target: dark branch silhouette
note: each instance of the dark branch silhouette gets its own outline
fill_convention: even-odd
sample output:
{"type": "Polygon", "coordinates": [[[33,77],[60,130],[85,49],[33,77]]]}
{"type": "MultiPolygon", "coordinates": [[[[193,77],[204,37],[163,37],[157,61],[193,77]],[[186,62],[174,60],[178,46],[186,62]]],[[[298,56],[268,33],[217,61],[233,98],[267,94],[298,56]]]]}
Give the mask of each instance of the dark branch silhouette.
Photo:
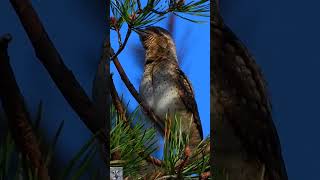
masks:
{"type": "Polygon", "coordinates": [[[16,82],[14,74],[12,69],[10,65],[9,58],[7,50],[9,41],[11,40],[11,35],[5,35],[0,38],[0,98],[5,112],[8,120],[9,127],[16,145],[19,147],[20,151],[26,159],[29,159],[38,177],[42,180],[46,180],[50,179],[49,177],[48,170],[46,166],[37,140],[32,128],[30,124],[31,120],[25,105],[22,95],[16,82]]]}
{"type": "MultiPolygon", "coordinates": [[[[99,113],[100,114],[105,118],[103,118],[99,119],[103,122],[97,122],[103,126],[104,132],[108,132],[107,137],[109,137],[109,133],[110,125],[109,121],[110,113],[109,108],[110,110],[110,93],[109,82],[110,80],[107,75],[109,72],[109,66],[110,62],[107,61],[109,52],[109,48],[108,45],[109,37],[110,36],[106,37],[103,45],[102,52],[93,83],[92,92],[92,96],[93,102],[99,113]]],[[[106,164],[109,164],[110,144],[106,143],[102,143],[101,146],[101,156],[106,164]]]]}
{"type": "Polygon", "coordinates": [[[107,137],[109,133],[102,132],[104,126],[96,122],[103,122],[105,117],[101,115],[78,82],[71,71],[67,68],[62,59],[59,53],[53,44],[48,35],[37,14],[33,8],[29,0],[22,1],[20,0],[10,0],[10,1],[16,12],[28,36],[31,41],[37,57],[47,70],[53,80],[57,86],[64,97],[73,109],[78,115],[88,128],[95,134],[101,132],[98,137],[102,142],[106,143],[110,140],[107,137]]]}

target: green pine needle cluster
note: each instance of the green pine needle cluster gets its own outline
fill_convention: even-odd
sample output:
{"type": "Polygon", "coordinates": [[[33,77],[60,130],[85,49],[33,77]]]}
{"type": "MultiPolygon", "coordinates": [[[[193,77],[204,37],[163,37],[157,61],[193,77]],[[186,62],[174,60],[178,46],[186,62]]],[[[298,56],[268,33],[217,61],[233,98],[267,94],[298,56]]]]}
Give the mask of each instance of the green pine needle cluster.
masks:
{"type": "MultiPolygon", "coordinates": [[[[111,10],[113,15],[116,20],[116,25],[113,23],[110,24],[111,29],[117,28],[121,28],[122,24],[126,22],[130,27],[135,28],[141,28],[145,26],[151,25],[160,21],[165,18],[163,17],[151,12],[150,10],[145,10],[141,12],[139,12],[139,8],[137,4],[137,1],[133,0],[112,0],[111,3],[111,10]]],[[[156,8],[160,2],[160,0],[151,0],[153,1],[148,1],[148,8],[156,8]]]]}
{"type": "MultiPolygon", "coordinates": [[[[6,136],[0,139],[0,180],[6,180],[10,179],[15,180],[40,180],[37,176],[37,170],[31,168],[30,162],[27,157],[23,157],[18,148],[15,144],[12,136],[9,131],[8,131],[6,136]]],[[[84,176],[86,173],[90,172],[91,179],[101,179],[100,172],[96,170],[92,170],[92,163],[98,149],[94,136],[90,139],[70,161],[67,165],[62,171],[56,178],[59,180],[64,180],[68,179],[77,180],[84,176]]],[[[37,109],[36,116],[32,122],[33,128],[41,147],[43,147],[43,157],[47,166],[50,167],[53,158],[57,143],[62,132],[63,131],[64,121],[62,121],[56,131],[52,141],[49,145],[44,143],[42,134],[39,127],[41,122],[43,119],[43,110],[42,103],[40,103],[37,109]]],[[[6,118],[1,120],[6,121],[6,118]]]]}
{"type": "Polygon", "coordinates": [[[156,134],[155,129],[145,127],[145,122],[138,113],[138,109],[129,115],[128,114],[129,121],[131,125],[126,124],[120,117],[112,106],[111,111],[112,122],[111,141],[111,162],[110,166],[119,166],[124,168],[124,177],[130,177],[130,179],[142,179],[146,177],[154,179],[168,178],[175,179],[190,179],[199,178],[201,174],[207,171],[210,171],[210,156],[208,152],[208,146],[210,146],[210,138],[208,137],[201,142],[199,144],[196,148],[189,152],[185,152],[188,150],[189,134],[183,133],[181,122],[182,122],[178,115],[173,119],[166,122],[166,134],[164,140],[164,144],[163,157],[161,166],[156,166],[144,160],[150,155],[158,149],[156,146],[159,138],[156,134]]]}
{"type": "Polygon", "coordinates": [[[157,0],[148,0],[144,7],[139,0],[111,0],[111,9],[112,15],[111,19],[110,24],[111,29],[116,30],[120,29],[125,22],[132,30],[147,27],[145,26],[150,26],[164,19],[170,12],[177,16],[181,18],[192,22],[199,23],[203,23],[203,21],[196,20],[189,18],[185,15],[209,17],[210,5],[210,1],[208,0],[190,1],[186,2],[183,0],[176,1],[176,0],[165,1],[157,0]]]}
{"type": "MultiPolygon", "coordinates": [[[[188,160],[186,164],[180,168],[179,167],[186,157],[186,149],[189,139],[189,135],[182,133],[181,124],[181,120],[178,116],[167,125],[167,131],[165,139],[162,165],[159,167],[146,162],[146,158],[157,150],[157,138],[155,129],[145,127],[144,121],[139,114],[138,108],[132,113],[128,115],[130,126],[123,121],[112,106],[111,111],[112,128],[110,134],[110,146],[111,150],[110,159],[110,166],[118,166],[123,167],[125,177],[129,177],[132,179],[140,179],[144,178],[146,174],[158,173],[158,177],[154,177],[154,179],[169,177],[176,179],[182,178],[185,179],[197,178],[202,173],[209,170],[209,154],[203,154],[209,143],[209,138],[204,139],[193,152],[190,152],[188,160]]],[[[38,180],[36,170],[31,169],[27,158],[22,157],[13,140],[10,133],[8,133],[0,146],[0,180],[14,179],[38,180]]],[[[75,155],[69,162],[57,178],[62,180],[69,179],[75,180],[79,179],[88,172],[91,174],[92,179],[103,179],[98,170],[91,169],[94,158],[99,150],[99,146],[96,142],[96,136],[93,136],[75,155]]],[[[45,161],[49,168],[50,166],[59,137],[63,131],[63,127],[64,121],[62,121],[57,129],[52,142],[48,146],[44,153],[45,161]]],[[[43,112],[41,103],[40,103],[33,127],[38,139],[43,139],[41,135],[39,125],[42,120],[42,116],[43,112]]]]}
{"type": "MultiPolygon", "coordinates": [[[[185,134],[182,129],[182,123],[181,125],[182,119],[177,115],[171,120],[170,118],[166,124],[167,133],[166,134],[164,146],[164,167],[165,173],[163,174],[170,175],[177,175],[177,177],[184,177],[184,179],[191,178],[199,177],[203,172],[210,170],[210,156],[206,150],[210,144],[210,137],[208,137],[199,143],[197,147],[193,151],[189,152],[190,150],[188,146],[189,142],[189,134],[185,134]],[[179,168],[185,159],[187,163],[181,168],[179,168]]],[[[189,129],[191,127],[191,123],[190,125],[189,129]]]]}
{"type": "Polygon", "coordinates": [[[124,120],[120,118],[120,117],[112,105],[111,110],[111,117],[112,127],[110,135],[110,146],[111,150],[110,159],[110,166],[115,167],[119,166],[124,168],[124,175],[127,176],[136,177],[140,173],[142,169],[148,165],[145,160],[148,156],[157,150],[155,138],[156,136],[156,131],[152,128],[145,128],[141,118],[138,117],[138,109],[136,110],[130,115],[128,120],[131,125],[135,120],[135,124],[132,126],[126,124],[124,120]]]}

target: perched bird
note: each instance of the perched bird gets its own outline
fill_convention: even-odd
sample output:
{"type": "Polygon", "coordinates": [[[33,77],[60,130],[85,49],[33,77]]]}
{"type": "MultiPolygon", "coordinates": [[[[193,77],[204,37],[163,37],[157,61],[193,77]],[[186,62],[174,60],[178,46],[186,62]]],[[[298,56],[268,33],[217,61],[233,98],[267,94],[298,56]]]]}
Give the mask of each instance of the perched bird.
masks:
{"type": "Polygon", "coordinates": [[[267,92],[266,84],[262,74],[254,59],[250,54],[245,46],[223,22],[218,10],[217,0],[212,3],[211,20],[211,35],[213,39],[211,49],[211,123],[211,136],[214,143],[212,150],[214,158],[212,159],[217,179],[244,180],[288,180],[284,162],[281,153],[281,147],[278,135],[271,114],[271,105],[267,92]]]}
{"type": "Polygon", "coordinates": [[[142,44],[145,50],[145,61],[143,78],[140,84],[140,93],[143,99],[163,121],[166,121],[166,116],[173,118],[176,114],[181,118],[183,131],[190,134],[190,140],[189,145],[191,149],[195,147],[203,139],[202,128],[192,86],[189,80],[179,66],[177,57],[175,44],[172,37],[168,31],[160,27],[156,27],[152,26],[142,30],[142,29],[136,31],[139,35],[142,44]]]}

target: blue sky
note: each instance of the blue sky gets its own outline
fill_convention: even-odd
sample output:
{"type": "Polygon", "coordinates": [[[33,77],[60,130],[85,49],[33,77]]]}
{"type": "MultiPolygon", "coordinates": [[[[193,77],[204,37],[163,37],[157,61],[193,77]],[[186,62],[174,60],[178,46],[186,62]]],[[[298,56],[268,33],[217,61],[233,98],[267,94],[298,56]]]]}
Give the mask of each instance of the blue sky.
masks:
{"type": "MultiPolygon", "coordinates": [[[[177,53],[183,53],[183,61],[181,67],[191,81],[193,86],[201,120],[203,126],[204,136],[209,135],[210,127],[210,60],[210,26],[208,22],[203,24],[198,24],[177,18],[176,21],[174,36],[177,48],[177,53]]],[[[137,90],[139,90],[139,80],[142,76],[143,72],[143,66],[137,62],[135,52],[133,47],[137,46],[141,47],[141,45],[137,34],[133,32],[124,51],[120,54],[119,58],[127,74],[137,90]]],[[[137,104],[124,84],[121,80],[115,67],[112,64],[111,69],[114,74],[114,80],[120,95],[123,94],[127,103],[129,100],[131,109],[137,108],[137,104]]],[[[111,37],[111,43],[116,52],[118,45],[117,34],[112,30],[111,37]]],[[[154,25],[167,28],[168,17],[164,21],[154,25]]],[[[122,38],[125,38],[126,27],[122,32],[122,38]]],[[[201,19],[196,17],[194,18],[201,19]]]]}
{"type": "MultiPolygon", "coordinates": [[[[193,86],[203,129],[204,138],[210,134],[210,29],[209,18],[199,17],[191,17],[191,18],[208,22],[199,24],[190,22],[177,17],[175,19],[174,32],[173,36],[176,44],[177,54],[182,54],[182,58],[181,68],[190,80],[193,86]]],[[[136,62],[140,60],[136,58],[135,47],[141,47],[140,41],[137,34],[133,32],[124,51],[119,56],[120,61],[134,86],[139,91],[140,80],[143,74],[143,65],[136,62]]],[[[122,81],[115,67],[111,64],[111,72],[114,72],[114,79],[116,87],[120,95],[123,95],[126,102],[130,102],[129,107],[134,110],[138,105],[134,98],[131,95],[122,81]]],[[[112,46],[115,50],[118,48],[118,40],[116,32],[112,31],[111,34],[110,39],[112,46]]],[[[159,26],[167,29],[169,18],[165,18],[164,20],[154,25],[155,26],[159,26]]],[[[162,156],[163,141],[159,138],[159,152],[155,154],[160,157],[162,156]]],[[[122,30],[122,39],[124,39],[127,29],[125,25],[122,30]]],[[[143,5],[146,1],[142,1],[143,5]]]]}

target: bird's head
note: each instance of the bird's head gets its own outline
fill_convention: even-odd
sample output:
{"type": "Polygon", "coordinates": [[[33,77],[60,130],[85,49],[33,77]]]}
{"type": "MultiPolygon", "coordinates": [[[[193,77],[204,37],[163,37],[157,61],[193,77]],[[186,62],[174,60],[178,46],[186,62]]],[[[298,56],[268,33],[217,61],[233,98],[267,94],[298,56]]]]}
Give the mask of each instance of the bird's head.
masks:
{"type": "Polygon", "coordinates": [[[160,27],[153,26],[142,29],[134,30],[138,33],[141,42],[146,51],[146,55],[148,56],[148,53],[151,56],[155,54],[160,55],[164,55],[166,56],[171,55],[175,57],[176,57],[176,49],[174,41],[170,33],[165,29],[160,27]]]}

